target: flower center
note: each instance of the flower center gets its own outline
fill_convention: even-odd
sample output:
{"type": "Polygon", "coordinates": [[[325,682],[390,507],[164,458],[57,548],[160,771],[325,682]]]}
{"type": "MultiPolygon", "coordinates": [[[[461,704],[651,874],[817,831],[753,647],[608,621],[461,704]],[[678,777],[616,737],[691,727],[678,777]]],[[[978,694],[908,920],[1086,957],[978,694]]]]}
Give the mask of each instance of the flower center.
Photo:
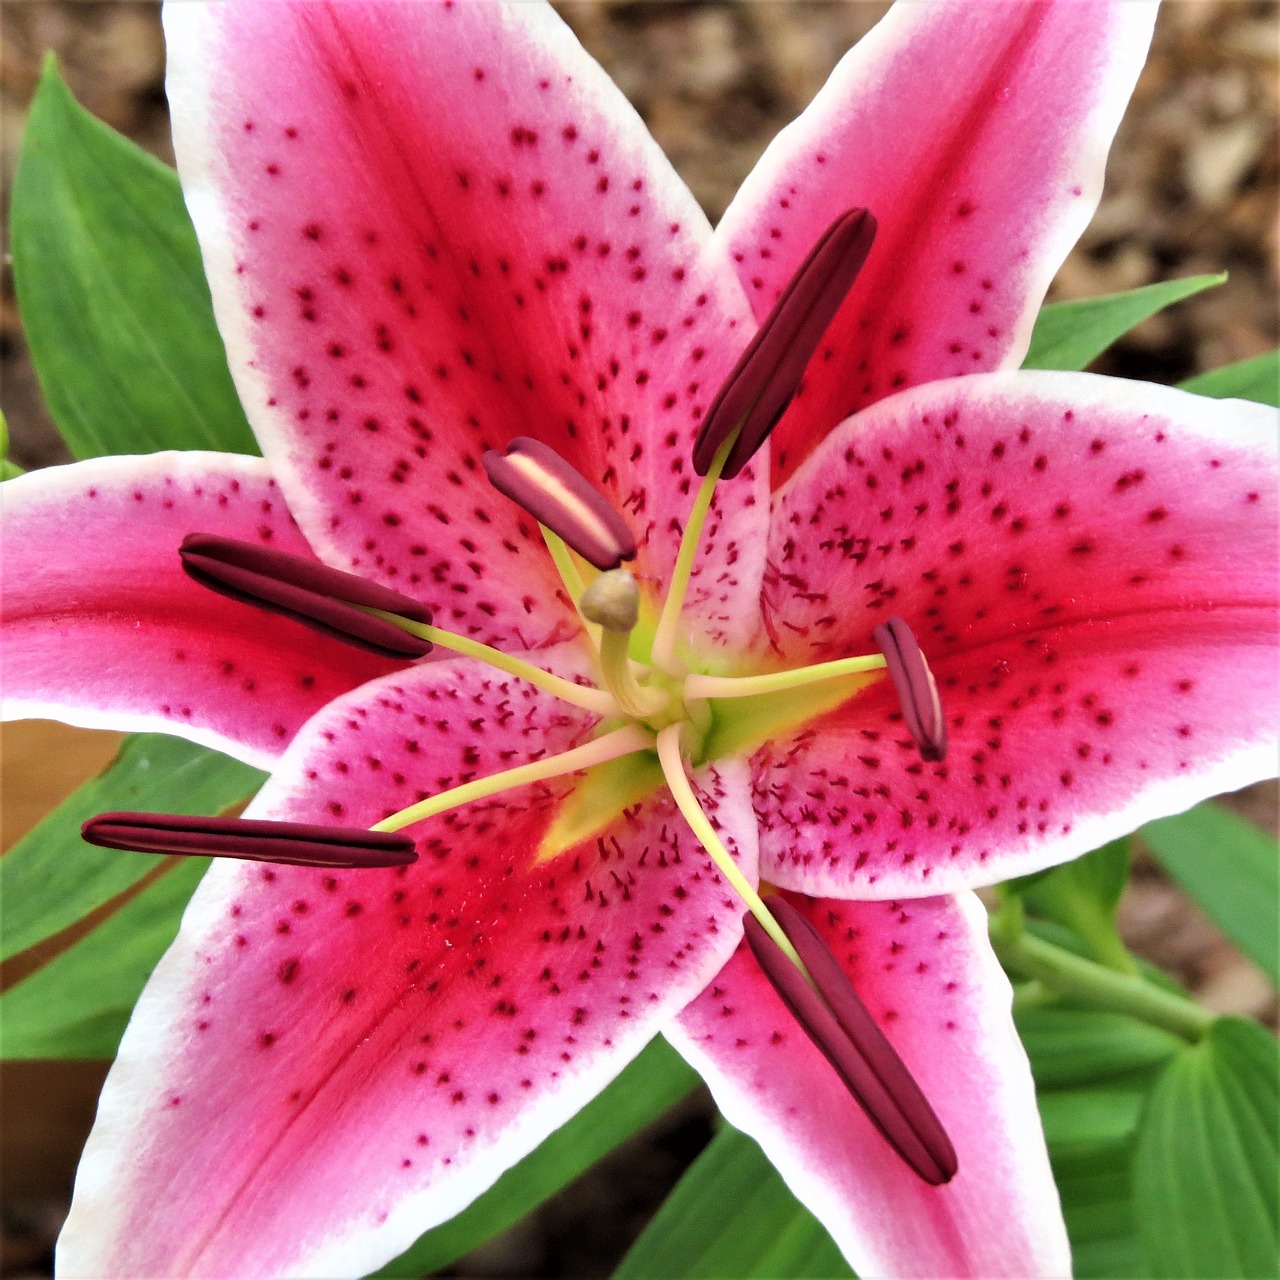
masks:
{"type": "Polygon", "coordinates": [[[394,833],[452,809],[544,779],[584,773],[542,841],[538,860],[552,859],[604,829],[624,810],[665,784],[686,822],[753,918],[747,936],[765,975],[886,1137],[924,1180],[937,1185],[955,1174],[955,1157],[938,1121],[814,930],[779,896],[777,914],[738,867],[695,795],[688,773],[713,759],[748,754],[777,734],[836,706],[888,671],[903,704],[903,719],[926,759],[941,760],[947,739],[935,683],[907,624],[896,617],[875,629],[878,652],[795,669],[730,678],[707,673],[682,628],[685,600],[716,484],[739,473],[785,411],[811,357],[871,247],[875,221],[861,209],[838,218],[812,250],[714,401],[693,450],[694,468],[704,478],[692,504],[651,635],[641,627],[641,590],[626,564],[639,552],[626,520],[590,482],[546,444],[524,437],[483,459],[491,483],[537,521],[595,660],[597,687],[587,687],[435,625],[428,609],[394,591],[295,556],[211,535],[192,534],[180,549],[185,570],[200,584],[388,656],[410,659],[437,645],[493,666],[598,717],[589,739],[576,747],[428,797],[360,832],[297,825],[113,813],[86,824],[85,839],[115,847],[342,866],[398,865],[414,858],[413,842],[394,833]]]}

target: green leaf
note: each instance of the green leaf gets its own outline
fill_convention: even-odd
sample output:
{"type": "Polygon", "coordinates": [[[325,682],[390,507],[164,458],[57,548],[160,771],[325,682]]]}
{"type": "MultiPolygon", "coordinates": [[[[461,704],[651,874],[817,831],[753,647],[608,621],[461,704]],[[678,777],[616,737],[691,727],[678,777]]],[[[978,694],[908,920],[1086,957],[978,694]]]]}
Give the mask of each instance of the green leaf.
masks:
{"type": "Polygon", "coordinates": [[[49,408],[72,452],[80,458],[116,453],[142,453],[173,448],[258,452],[231,380],[195,238],[176,174],[84,111],[73,99],[50,57],[30,111],[14,182],[11,215],[13,265],[19,305],[30,350],[49,408]]]}
{"type": "Polygon", "coordinates": [[[1240,398],[1254,401],[1275,407],[1280,407],[1280,351],[1273,351],[1262,355],[1230,364],[1194,377],[1179,384],[1182,389],[1203,395],[1218,398],[1240,398]]]}
{"type": "Polygon", "coordinates": [[[9,441],[9,434],[6,417],[0,409],[0,482],[24,473],[22,469],[8,459],[9,441]]]}
{"type": "Polygon", "coordinates": [[[1219,273],[1157,283],[1121,293],[1045,305],[1037,318],[1029,349],[1021,367],[1028,369],[1082,370],[1113,343],[1141,322],[1172,304],[1227,281],[1227,274],[1219,273]]]}
{"type": "Polygon", "coordinates": [[[1280,1248],[1280,1052],[1272,1036],[1256,1024],[1235,1018],[1221,1018],[1199,1044],[1185,1048],[1170,1063],[1154,1089],[1141,1128],[1133,1165],[1134,1199],[1140,1236],[1155,1277],[1276,1277],[1280,1248]]]}
{"type": "Polygon", "coordinates": [[[690,1168],[613,1275],[615,1280],[680,1280],[687,1277],[848,1277],[853,1274],[824,1228],[795,1199],[754,1141],[735,1129],[725,1127],[690,1168]]]}
{"type": "Polygon", "coordinates": [[[1074,1275],[1081,1280],[1150,1275],[1138,1236],[1132,1202],[1130,1168],[1135,1137],[1131,1133],[1125,1141],[1104,1152],[1085,1158],[1049,1151],[1071,1245],[1074,1275]]]}
{"type": "Polygon", "coordinates": [[[1129,1016],[1105,1011],[1052,1005],[1017,1011],[1015,1023],[1028,1054],[1037,1087],[1040,1091],[1084,1087],[1149,1072],[1163,1065],[1185,1042],[1180,1038],[1129,1016]]]}
{"type": "Polygon", "coordinates": [[[1280,981],[1280,853],[1275,838],[1216,803],[1207,802],[1179,815],[1149,823],[1139,832],[1157,859],[1249,958],[1258,964],[1275,983],[1280,981]]]}
{"type": "Polygon", "coordinates": [[[1071,1243],[1075,1276],[1079,1277],[1145,1276],[1147,1270],[1137,1235],[1132,1204],[1130,1169],[1138,1124],[1149,1088],[1145,1081],[1138,1086],[1040,1091],[1038,1099],[1054,1174],[1071,1243]]]}
{"type": "Polygon", "coordinates": [[[0,1055],[7,1059],[60,1058],[104,1058],[113,1056],[144,983],[177,932],[181,913],[207,867],[209,859],[192,859],[167,872],[75,945],[0,996],[0,1055]]]}
{"type": "Polygon", "coordinates": [[[3,905],[0,959],[7,958],[64,929],[132,885],[158,864],[152,856],[95,848],[80,841],[81,822],[98,813],[116,810],[147,810],[189,814],[215,814],[246,798],[262,784],[263,773],[211,750],[164,735],[146,734],[127,737],[117,758],[103,774],[82,786],[0,860],[0,901],[3,905]]]}
{"type": "Polygon", "coordinates": [[[1125,972],[1135,972],[1135,965],[1119,937],[1115,922],[1115,909],[1128,881],[1129,859],[1129,842],[1127,837],[1108,844],[1082,857],[1021,881],[1013,881],[1009,887],[1021,893],[1028,909],[1073,931],[1085,944],[1091,958],[1125,972]]]}
{"type": "Polygon", "coordinates": [[[374,1274],[378,1277],[418,1277],[437,1271],[513,1224],[618,1145],[671,1107],[695,1087],[699,1078],[665,1042],[656,1039],[593,1101],[510,1170],[460,1215],[423,1235],[407,1252],[374,1274]]]}

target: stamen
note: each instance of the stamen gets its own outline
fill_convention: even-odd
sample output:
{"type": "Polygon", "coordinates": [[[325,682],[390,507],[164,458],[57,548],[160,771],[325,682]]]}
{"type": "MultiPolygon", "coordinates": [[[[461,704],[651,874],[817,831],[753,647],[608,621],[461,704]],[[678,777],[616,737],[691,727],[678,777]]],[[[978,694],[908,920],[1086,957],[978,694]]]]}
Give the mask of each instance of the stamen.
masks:
{"type": "Polygon", "coordinates": [[[300,556],[251,543],[207,533],[193,533],[183,540],[180,551],[183,568],[194,581],[225,596],[289,618],[313,630],[386,657],[406,660],[422,657],[432,646],[397,625],[363,611],[371,607],[385,614],[429,625],[433,616],[424,605],[387,587],[300,556]]]}
{"type": "Polygon", "coordinates": [[[706,416],[694,448],[693,463],[696,473],[706,475],[718,450],[737,428],[742,428],[723,468],[723,478],[732,479],[758,450],[786,410],[819,343],[846,298],[871,249],[876,230],[876,219],[865,209],[850,209],[836,219],[809,252],[723,385],[706,416]]]}
{"type": "Polygon", "coordinates": [[[726,880],[747,906],[751,914],[803,981],[808,981],[804,963],[781,927],[755,889],[737,866],[697,801],[687,777],[680,749],[680,736],[683,724],[675,723],[661,730],[657,737],[658,757],[671,794],[686,821],[726,880]]]}
{"type": "Polygon", "coordinates": [[[369,610],[372,616],[393,621],[410,633],[441,647],[478,660],[525,681],[562,700],[604,717],[618,716],[620,708],[608,692],[589,686],[580,685],[482,643],[433,626],[395,618],[376,610],[369,610]]]}
{"type": "Polygon", "coordinates": [[[865,655],[846,658],[789,670],[746,677],[720,677],[693,673],[685,679],[683,690],[685,699],[746,697],[784,691],[827,680],[861,674],[886,668],[886,659],[881,655],[865,655]]]}
{"type": "Polygon", "coordinates": [[[653,747],[652,736],[636,725],[627,725],[576,748],[452,788],[409,807],[373,825],[373,832],[398,831],[411,824],[512,788],[587,769],[610,760],[653,747]]]}
{"type": "Polygon", "coordinates": [[[418,860],[412,838],[356,829],[289,822],[127,812],[103,813],[82,824],[82,839],[95,846],[147,853],[221,857],[295,865],[347,869],[405,866],[418,860]]]}
{"type": "Polygon", "coordinates": [[[874,630],[874,639],[884,654],[889,672],[899,697],[906,725],[916,742],[923,760],[933,762],[944,760],[947,748],[947,728],[935,681],[917,641],[909,626],[901,617],[893,616],[874,630]]]}
{"type": "Polygon", "coordinates": [[[851,982],[815,928],[795,906],[779,896],[771,900],[773,911],[810,974],[808,981],[757,922],[749,917],[745,922],[746,938],[764,973],[807,1035],[832,1065],[876,1128],[919,1177],[931,1186],[946,1184],[956,1175],[958,1163],[954,1147],[937,1116],[907,1068],[854,989],[851,982]]]}
{"type": "Polygon", "coordinates": [[[562,538],[571,548],[600,570],[609,570],[636,556],[636,541],[620,514],[574,467],[550,447],[532,438],[520,437],[508,444],[505,455],[489,449],[482,459],[492,485],[562,538]]]}
{"type": "Polygon", "coordinates": [[[720,446],[695,496],[681,539],[666,596],[655,632],[651,650],[652,661],[661,669],[672,674],[682,674],[688,669],[677,661],[675,651],[679,623],[702,531],[722,469],[736,438],[732,433],[720,446]]]}

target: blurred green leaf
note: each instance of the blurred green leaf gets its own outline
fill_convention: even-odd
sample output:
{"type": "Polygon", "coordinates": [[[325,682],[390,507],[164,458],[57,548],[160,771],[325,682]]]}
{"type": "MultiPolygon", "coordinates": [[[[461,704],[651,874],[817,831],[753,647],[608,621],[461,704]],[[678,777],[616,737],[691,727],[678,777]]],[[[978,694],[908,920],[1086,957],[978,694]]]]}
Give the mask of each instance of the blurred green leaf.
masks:
{"type": "Polygon", "coordinates": [[[1273,351],[1262,355],[1230,364],[1189,379],[1179,384],[1182,389],[1203,395],[1219,398],[1242,398],[1280,408],[1280,351],[1273,351]]]}
{"type": "Polygon", "coordinates": [[[795,1199],[755,1142],[737,1130],[725,1127],[689,1169],[614,1274],[614,1280],[638,1280],[728,1277],[848,1277],[853,1274],[824,1228],[795,1199]]]}
{"type": "Polygon", "coordinates": [[[144,983],[176,934],[181,913],[207,867],[209,859],[191,859],[167,872],[75,945],[0,996],[0,1056],[9,1059],[112,1057],[144,983]]]}
{"type": "Polygon", "coordinates": [[[1028,909],[1073,931],[1085,944],[1091,958],[1122,971],[1135,971],[1135,965],[1119,937],[1115,923],[1115,909],[1128,882],[1129,860],[1129,842],[1127,837],[1108,844],[1084,856],[1024,880],[1012,882],[1006,887],[1021,894],[1028,909]]]}
{"type": "Polygon", "coordinates": [[[0,410],[0,482],[24,473],[22,469],[8,459],[9,439],[7,420],[2,410],[0,410]]]}
{"type": "Polygon", "coordinates": [[[1153,1070],[1163,1065],[1185,1042],[1175,1035],[1123,1014],[1056,1004],[1018,1011],[1014,1021],[1028,1054],[1039,1091],[1089,1086],[1153,1070]]]}
{"type": "Polygon", "coordinates": [[[678,1102],[698,1083],[697,1074],[661,1039],[651,1042],[611,1085],[520,1162],[501,1176],[497,1183],[458,1216],[423,1235],[407,1252],[374,1274],[378,1277],[418,1277],[439,1270],[509,1227],[617,1146],[678,1102]]]}
{"type": "Polygon", "coordinates": [[[1150,1086],[1148,1080],[1135,1084],[1097,1088],[1039,1091],[1038,1099],[1051,1161],[1072,1248],[1074,1274],[1080,1280],[1089,1277],[1128,1277],[1148,1274],[1137,1235],[1132,1200],[1130,1171],[1138,1124],[1150,1086]]]}
{"type": "Polygon", "coordinates": [[[103,774],[84,785],[0,859],[0,959],[6,959],[69,926],[135,883],[158,864],[153,856],[91,847],[79,839],[81,822],[99,813],[117,810],[147,810],[189,814],[215,814],[253,794],[265,777],[261,772],[217,752],[166,735],[146,734],[127,737],[117,758],[103,774]]]}
{"type": "Polygon", "coordinates": [[[1280,982],[1280,855],[1275,838],[1215,802],[1206,802],[1184,813],[1147,824],[1139,833],[1163,867],[1174,877],[1249,958],[1256,962],[1275,983],[1280,982]]]}
{"type": "Polygon", "coordinates": [[[1163,282],[1120,293],[1081,300],[1048,304],[1042,308],[1036,321],[1029,349],[1021,367],[1028,369],[1081,370],[1117,340],[1144,320],[1175,303],[1226,281],[1228,275],[1220,273],[1163,282]]]}
{"type": "Polygon", "coordinates": [[[1276,1277],[1280,1258],[1280,1051],[1273,1037],[1257,1025],[1239,1018],[1221,1018],[1200,1043],[1183,1049],[1170,1063],[1153,1090],[1140,1132],[1133,1165],[1134,1202],[1139,1232],[1153,1274],[1158,1277],[1276,1277]]]}
{"type": "Polygon", "coordinates": [[[16,289],[27,341],[49,408],[71,450],[79,458],[116,453],[142,453],[173,448],[258,452],[231,381],[195,238],[176,174],[84,111],[73,99],[50,57],[30,111],[14,181],[11,214],[11,238],[16,289]]]}

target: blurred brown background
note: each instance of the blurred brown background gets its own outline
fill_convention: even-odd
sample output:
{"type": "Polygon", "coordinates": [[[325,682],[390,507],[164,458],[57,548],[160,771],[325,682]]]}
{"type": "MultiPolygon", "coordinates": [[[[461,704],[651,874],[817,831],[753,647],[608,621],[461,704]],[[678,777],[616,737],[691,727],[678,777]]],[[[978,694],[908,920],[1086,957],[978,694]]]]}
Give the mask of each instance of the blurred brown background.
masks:
{"type": "MultiPolygon", "coordinates": [[[[1280,14],[1272,0],[1165,0],[1152,54],[1116,144],[1101,209],[1054,284],[1054,298],[1084,297],[1179,276],[1227,269],[1230,282],[1145,323],[1095,366],[1105,372],[1167,383],[1277,346],[1277,117],[1280,112],[1280,14]]],[[[802,109],[842,53],[878,19],[886,5],[855,0],[736,0],[648,3],[576,0],[556,6],[637,107],[714,221],[775,131],[802,109]]],[[[5,205],[26,111],[45,50],[55,50],[74,92],[90,110],[171,162],[163,86],[163,47],[156,4],[9,2],[0,4],[0,177],[5,205]]],[[[457,1266],[460,1275],[605,1275],[709,1132],[706,1103],[696,1103],[610,1159],[522,1226],[457,1266]]],[[[99,1064],[21,1064],[2,1073],[0,1274],[10,1277],[48,1275],[49,1255],[103,1069],[99,1064]]],[[[1129,945],[1178,976],[1213,1008],[1275,1020],[1276,1002],[1265,980],[1144,857],[1120,911],[1129,945]]],[[[110,759],[116,738],[33,722],[8,729],[4,753],[4,848],[63,796],[110,759]]],[[[0,392],[13,437],[13,460],[27,468],[66,460],[24,352],[6,255],[0,290],[0,392]]],[[[1251,789],[1236,802],[1255,822],[1274,825],[1277,793],[1270,786],[1251,789]]]]}

